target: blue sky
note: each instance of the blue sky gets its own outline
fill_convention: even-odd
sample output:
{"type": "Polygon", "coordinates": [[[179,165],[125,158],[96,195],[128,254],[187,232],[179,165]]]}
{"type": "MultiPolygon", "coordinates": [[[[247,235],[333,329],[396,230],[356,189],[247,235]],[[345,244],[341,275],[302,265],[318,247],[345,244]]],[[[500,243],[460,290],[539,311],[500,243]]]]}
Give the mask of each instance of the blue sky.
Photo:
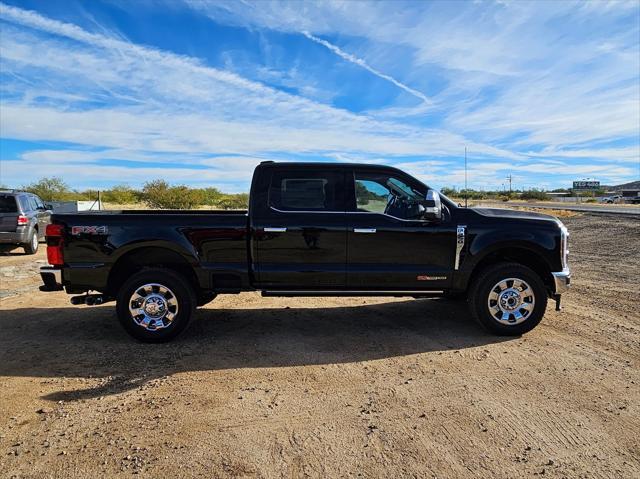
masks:
{"type": "Polygon", "coordinates": [[[573,179],[596,178],[609,185],[640,178],[640,2],[502,1],[446,2],[312,2],[171,0],[157,1],[49,1],[0,2],[0,184],[18,186],[45,176],[60,176],[75,188],[139,185],[159,177],[174,183],[216,186],[227,192],[247,191],[254,165],[265,159],[386,163],[402,168],[435,187],[464,186],[464,147],[468,148],[470,188],[500,189],[510,173],[517,188],[552,188],[568,186],[573,179]]]}

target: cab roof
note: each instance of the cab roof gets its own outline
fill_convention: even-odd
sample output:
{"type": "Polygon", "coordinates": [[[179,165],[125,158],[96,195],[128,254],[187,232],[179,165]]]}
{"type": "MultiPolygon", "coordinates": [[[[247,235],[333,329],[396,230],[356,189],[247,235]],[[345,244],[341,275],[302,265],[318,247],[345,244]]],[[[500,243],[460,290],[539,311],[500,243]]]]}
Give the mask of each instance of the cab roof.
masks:
{"type": "Polygon", "coordinates": [[[387,170],[403,171],[391,166],[382,164],[360,163],[336,162],[299,162],[277,161],[268,160],[260,162],[260,166],[264,167],[285,168],[319,168],[342,169],[361,168],[387,170]]]}

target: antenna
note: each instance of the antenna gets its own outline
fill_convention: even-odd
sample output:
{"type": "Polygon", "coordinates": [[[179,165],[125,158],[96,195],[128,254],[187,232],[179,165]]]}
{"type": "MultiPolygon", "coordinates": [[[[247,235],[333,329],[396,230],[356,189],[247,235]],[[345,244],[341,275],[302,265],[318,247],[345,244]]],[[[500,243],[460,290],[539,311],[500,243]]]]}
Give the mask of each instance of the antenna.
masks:
{"type": "Polygon", "coordinates": [[[512,191],[512,176],[513,175],[509,174],[510,175],[505,178],[509,181],[509,192],[511,195],[512,191]]]}
{"type": "Polygon", "coordinates": [[[465,208],[469,207],[468,206],[468,195],[467,176],[467,148],[465,145],[465,208]]]}

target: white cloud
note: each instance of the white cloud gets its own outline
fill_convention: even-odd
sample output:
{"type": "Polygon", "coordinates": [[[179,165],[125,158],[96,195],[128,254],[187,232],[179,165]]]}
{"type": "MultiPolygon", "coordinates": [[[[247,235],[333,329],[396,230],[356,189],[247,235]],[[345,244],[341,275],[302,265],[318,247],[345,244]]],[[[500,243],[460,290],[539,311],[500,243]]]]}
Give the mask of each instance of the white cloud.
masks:
{"type": "MultiPolygon", "coordinates": [[[[394,60],[393,47],[399,52],[408,47],[413,50],[413,60],[404,74],[410,78],[431,77],[435,72],[446,79],[448,86],[437,95],[429,95],[433,103],[431,110],[413,112],[418,115],[436,111],[445,112],[445,128],[463,134],[473,133],[489,144],[518,133],[518,142],[501,144],[515,152],[533,145],[568,146],[591,141],[623,138],[638,144],[640,117],[640,66],[639,27],[640,5],[636,2],[512,2],[475,4],[443,2],[405,4],[401,7],[395,2],[346,2],[332,1],[300,4],[296,2],[248,2],[242,5],[235,2],[186,1],[193,7],[208,14],[215,20],[292,32],[306,31],[315,40],[317,34],[336,35],[348,42],[353,36],[369,40],[367,51],[384,48],[391,64],[394,60]]],[[[404,111],[392,108],[379,111],[384,118],[398,118],[404,111]]],[[[357,51],[348,57],[367,62],[357,51]]],[[[393,73],[398,82],[406,83],[400,74],[393,73]]],[[[342,46],[330,44],[335,52],[342,46]]]]}
{"type": "MultiPolygon", "coordinates": [[[[259,160],[287,154],[394,163],[434,184],[447,185],[461,181],[461,155],[466,145],[474,159],[473,180],[477,185],[499,185],[504,171],[522,171],[532,175],[598,175],[604,178],[634,179],[632,163],[640,161],[640,112],[638,28],[618,28],[615,20],[629,14],[629,9],[584,7],[579,4],[540,4],[520,2],[478,8],[465,4],[454,12],[448,4],[410,4],[405,10],[386,2],[251,3],[197,2],[192,5],[219,21],[305,34],[307,38],[421,100],[420,105],[411,108],[401,103],[359,114],[327,104],[333,95],[319,92],[328,85],[300,86],[296,96],[189,57],[130,42],[111,32],[91,33],[75,25],[50,19],[37,13],[0,4],[3,26],[2,50],[3,102],[0,112],[2,138],[73,143],[65,153],[45,149],[23,155],[18,162],[2,162],[3,181],[23,182],[25,171],[35,176],[54,163],[58,172],[82,180],[77,165],[90,165],[91,174],[115,181],[131,174],[132,168],[95,164],[111,158],[147,162],[183,162],[209,166],[210,170],[144,167],[135,169],[135,174],[156,177],[164,173],[177,181],[228,181],[246,185],[252,168],[259,160]],[[561,19],[572,19],[589,34],[548,27],[561,19]],[[425,86],[433,76],[443,85],[433,95],[425,86]],[[404,67],[397,67],[392,60],[396,51],[405,56],[404,67]],[[331,35],[331,43],[317,35],[331,35]]],[[[303,76],[294,71],[278,80],[291,88],[303,76]]],[[[273,78],[280,73],[263,69],[253,78],[273,78]]]]}

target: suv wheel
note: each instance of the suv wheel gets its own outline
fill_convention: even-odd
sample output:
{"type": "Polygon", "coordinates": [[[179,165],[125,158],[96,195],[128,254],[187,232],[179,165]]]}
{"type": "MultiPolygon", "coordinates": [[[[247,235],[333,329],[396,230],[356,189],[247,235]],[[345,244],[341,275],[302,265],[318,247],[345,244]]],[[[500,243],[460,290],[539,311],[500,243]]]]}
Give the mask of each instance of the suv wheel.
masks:
{"type": "Polygon", "coordinates": [[[547,303],[547,294],[546,289],[540,277],[531,269],[516,263],[500,263],[485,270],[476,278],[469,295],[469,303],[472,315],[481,325],[494,334],[510,336],[520,335],[533,329],[543,318],[547,303]]]}
{"type": "Polygon", "coordinates": [[[30,238],[29,242],[23,245],[26,254],[31,255],[36,253],[38,249],[39,245],[38,233],[36,229],[34,229],[30,238]]]}
{"type": "Polygon", "coordinates": [[[197,300],[190,283],[180,274],[168,269],[155,268],[144,270],[135,274],[125,282],[118,292],[116,309],[119,320],[126,331],[135,338],[144,342],[165,342],[174,338],[185,329],[195,309],[197,300]]]}

